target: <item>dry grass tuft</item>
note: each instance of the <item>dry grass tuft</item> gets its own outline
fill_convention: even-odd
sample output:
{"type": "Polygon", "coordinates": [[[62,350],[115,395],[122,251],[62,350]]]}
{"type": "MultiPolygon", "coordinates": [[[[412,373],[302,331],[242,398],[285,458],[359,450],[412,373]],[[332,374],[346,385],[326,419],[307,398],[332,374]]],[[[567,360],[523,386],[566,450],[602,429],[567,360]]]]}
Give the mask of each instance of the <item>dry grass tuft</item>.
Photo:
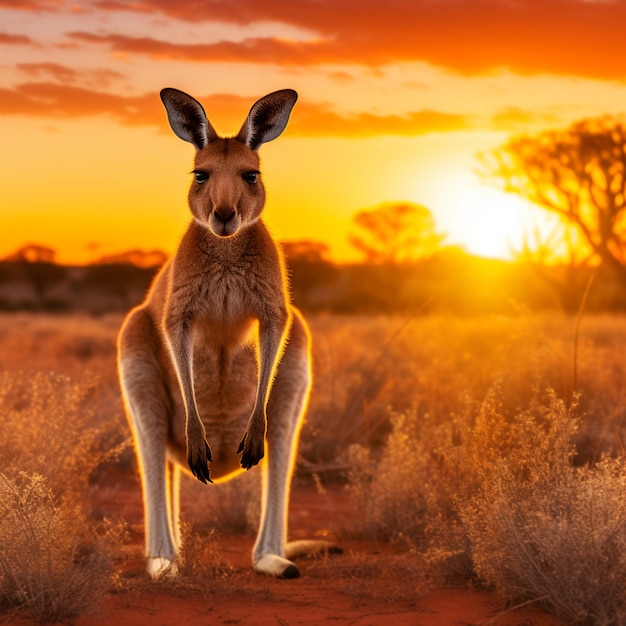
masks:
{"type": "Polygon", "coordinates": [[[461,505],[461,516],[469,538],[475,570],[479,577],[512,602],[534,601],[570,624],[603,626],[625,624],[626,618],[626,474],[622,459],[605,459],[592,467],[574,468],[571,462],[575,452],[572,441],[579,424],[576,406],[569,407],[553,396],[548,406],[538,406],[516,415],[506,433],[495,424],[502,422],[502,416],[488,408],[482,424],[478,424],[472,445],[476,454],[488,440],[492,443],[477,470],[480,478],[479,487],[473,497],[461,505]]]}
{"type": "Polygon", "coordinates": [[[0,469],[15,466],[22,471],[44,475],[51,491],[58,497],[72,504],[83,502],[95,471],[105,462],[115,459],[130,442],[129,434],[119,431],[115,419],[96,416],[93,407],[100,393],[97,379],[91,377],[79,382],[65,375],[46,372],[0,372],[0,410],[4,425],[0,432],[0,469]]]}
{"type": "Polygon", "coordinates": [[[217,534],[215,530],[208,533],[198,532],[190,523],[181,523],[182,544],[178,565],[178,582],[185,584],[191,583],[201,585],[218,580],[224,580],[233,575],[233,569],[223,562],[217,546],[217,534]]]}
{"type": "Polygon", "coordinates": [[[187,522],[181,522],[181,537],[182,541],[178,558],[173,566],[156,579],[152,579],[144,570],[127,572],[118,580],[117,591],[144,594],[151,594],[155,592],[155,586],[160,593],[182,596],[189,595],[199,595],[207,597],[219,592],[229,592],[233,589],[236,571],[233,567],[224,561],[218,546],[218,534],[215,530],[205,531],[201,530],[194,524],[187,522]]]}
{"type": "Polygon", "coordinates": [[[80,509],[69,507],[59,507],[55,502],[55,496],[41,475],[20,473],[12,478],[0,472],[0,608],[5,611],[26,612],[39,623],[65,621],[94,608],[103,597],[112,584],[114,572],[111,566],[111,549],[110,540],[115,538],[114,532],[105,531],[100,537],[86,524],[80,509]]]}
{"type": "Polygon", "coordinates": [[[421,542],[417,539],[425,535],[429,512],[443,507],[442,496],[446,497],[439,488],[441,483],[441,471],[445,471],[433,437],[437,435],[438,428],[430,422],[428,415],[422,416],[413,410],[407,413],[396,414],[391,417],[392,430],[382,453],[378,455],[363,446],[353,446],[350,450],[349,460],[352,469],[349,475],[352,493],[356,500],[357,508],[362,514],[360,533],[367,537],[394,541],[405,540],[410,546],[421,542]]]}
{"type": "Polygon", "coordinates": [[[125,437],[105,421],[99,424],[91,407],[98,396],[97,383],[92,380],[80,382],[59,374],[36,372],[31,373],[3,372],[0,376],[0,411],[3,422],[0,439],[0,609],[28,613],[39,622],[66,621],[95,606],[111,585],[115,574],[111,559],[122,541],[120,526],[105,522],[97,523],[87,518],[85,505],[92,478],[101,464],[115,458],[125,445],[125,437]]]}
{"type": "Polygon", "coordinates": [[[622,458],[605,458],[592,465],[577,468],[573,462],[576,453],[575,442],[581,419],[576,401],[569,406],[552,392],[532,395],[527,408],[508,409],[502,401],[503,392],[497,385],[479,406],[468,413],[445,424],[435,424],[415,411],[393,417],[393,430],[378,460],[363,448],[353,449],[351,483],[358,510],[364,512],[359,530],[370,537],[401,540],[423,555],[425,575],[434,581],[477,581],[498,591],[509,603],[535,603],[572,625],[616,625],[626,623],[626,471],[622,458]]]}

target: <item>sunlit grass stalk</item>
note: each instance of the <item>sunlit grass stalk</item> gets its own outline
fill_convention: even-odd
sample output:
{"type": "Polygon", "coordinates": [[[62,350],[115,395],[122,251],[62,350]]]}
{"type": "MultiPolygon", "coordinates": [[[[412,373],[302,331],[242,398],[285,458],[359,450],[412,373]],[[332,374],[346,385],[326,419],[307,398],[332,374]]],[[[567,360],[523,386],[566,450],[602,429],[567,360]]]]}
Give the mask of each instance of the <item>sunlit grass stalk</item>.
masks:
{"type": "Polygon", "coordinates": [[[596,274],[594,271],[589,277],[588,281],[577,312],[576,319],[574,338],[573,368],[572,379],[572,393],[575,394],[578,392],[578,349],[579,345],[580,329],[583,315],[596,274]]]}

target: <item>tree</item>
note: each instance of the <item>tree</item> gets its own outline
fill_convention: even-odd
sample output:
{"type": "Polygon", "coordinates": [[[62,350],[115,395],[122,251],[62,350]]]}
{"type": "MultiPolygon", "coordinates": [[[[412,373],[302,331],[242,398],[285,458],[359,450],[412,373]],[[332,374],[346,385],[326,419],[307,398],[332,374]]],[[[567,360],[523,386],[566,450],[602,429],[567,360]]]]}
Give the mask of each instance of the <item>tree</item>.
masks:
{"type": "Polygon", "coordinates": [[[317,263],[328,262],[329,251],[329,247],[326,243],[308,240],[298,240],[296,241],[282,241],[281,246],[286,256],[290,260],[299,260],[311,263],[317,263]]]}
{"type": "Polygon", "coordinates": [[[139,249],[135,249],[116,254],[105,256],[92,264],[95,265],[111,265],[115,264],[130,265],[141,268],[148,269],[159,268],[164,265],[168,258],[166,253],[158,249],[147,251],[139,249]]]}
{"type": "Polygon", "coordinates": [[[5,258],[6,261],[15,262],[38,263],[46,263],[51,264],[55,262],[56,253],[54,249],[38,244],[27,244],[18,249],[18,250],[5,258]]]}
{"type": "Polygon", "coordinates": [[[349,237],[350,243],[363,255],[365,262],[380,265],[396,265],[413,262],[430,257],[439,250],[446,235],[437,232],[434,218],[428,209],[420,205],[409,203],[385,203],[374,208],[360,211],[352,218],[356,229],[349,237]]]}
{"type": "Polygon", "coordinates": [[[604,117],[579,122],[564,130],[546,131],[535,136],[515,138],[483,158],[484,174],[506,191],[516,193],[562,218],[566,224],[571,224],[577,229],[595,257],[614,272],[625,289],[626,285],[626,128],[623,118],[604,117]]]}
{"type": "Polygon", "coordinates": [[[32,286],[40,306],[49,288],[63,280],[67,275],[67,268],[55,264],[56,253],[54,249],[38,244],[26,244],[3,260],[15,265],[32,286]]]}

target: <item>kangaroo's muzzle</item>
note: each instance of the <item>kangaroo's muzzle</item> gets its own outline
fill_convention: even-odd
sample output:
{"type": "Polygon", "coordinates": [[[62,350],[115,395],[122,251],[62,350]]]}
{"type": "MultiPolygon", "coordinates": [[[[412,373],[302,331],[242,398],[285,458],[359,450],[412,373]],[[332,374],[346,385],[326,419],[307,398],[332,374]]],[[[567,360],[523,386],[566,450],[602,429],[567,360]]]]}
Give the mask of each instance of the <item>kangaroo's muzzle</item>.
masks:
{"type": "Polygon", "coordinates": [[[234,235],[239,229],[241,225],[241,217],[236,210],[229,207],[223,208],[217,208],[212,211],[209,221],[209,227],[214,234],[221,237],[228,237],[234,235]]]}

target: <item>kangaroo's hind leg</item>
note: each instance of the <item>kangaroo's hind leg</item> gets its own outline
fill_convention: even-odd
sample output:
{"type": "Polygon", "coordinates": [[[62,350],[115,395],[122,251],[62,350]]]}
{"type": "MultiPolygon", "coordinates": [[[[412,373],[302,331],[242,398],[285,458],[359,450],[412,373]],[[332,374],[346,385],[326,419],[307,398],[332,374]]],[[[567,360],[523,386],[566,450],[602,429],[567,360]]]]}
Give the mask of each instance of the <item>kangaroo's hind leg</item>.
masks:
{"type": "Polygon", "coordinates": [[[166,468],[166,449],[168,430],[168,415],[171,408],[163,372],[155,354],[156,332],[149,317],[139,309],[129,315],[120,333],[119,346],[119,375],[127,413],[133,435],[142,483],[145,525],[145,544],[148,574],[156,578],[169,569],[177,554],[177,531],[172,513],[177,517],[178,503],[178,471],[166,468]]]}
{"type": "Polygon", "coordinates": [[[290,485],[302,416],[305,409],[311,384],[309,336],[304,322],[294,313],[290,338],[276,374],[267,408],[267,457],[262,466],[263,481],[261,523],[252,554],[255,571],[277,577],[294,578],[299,575],[298,567],[284,557],[287,532],[287,516],[290,485]]]}
{"type": "Polygon", "coordinates": [[[261,522],[256,542],[253,549],[253,564],[256,572],[284,578],[294,578],[300,575],[298,567],[288,559],[299,555],[322,551],[332,547],[327,542],[315,541],[303,541],[287,544],[287,520],[290,486],[302,418],[306,407],[311,384],[310,359],[310,340],[306,326],[298,312],[294,311],[293,323],[287,348],[279,366],[268,405],[267,460],[263,465],[263,486],[261,522]]]}

